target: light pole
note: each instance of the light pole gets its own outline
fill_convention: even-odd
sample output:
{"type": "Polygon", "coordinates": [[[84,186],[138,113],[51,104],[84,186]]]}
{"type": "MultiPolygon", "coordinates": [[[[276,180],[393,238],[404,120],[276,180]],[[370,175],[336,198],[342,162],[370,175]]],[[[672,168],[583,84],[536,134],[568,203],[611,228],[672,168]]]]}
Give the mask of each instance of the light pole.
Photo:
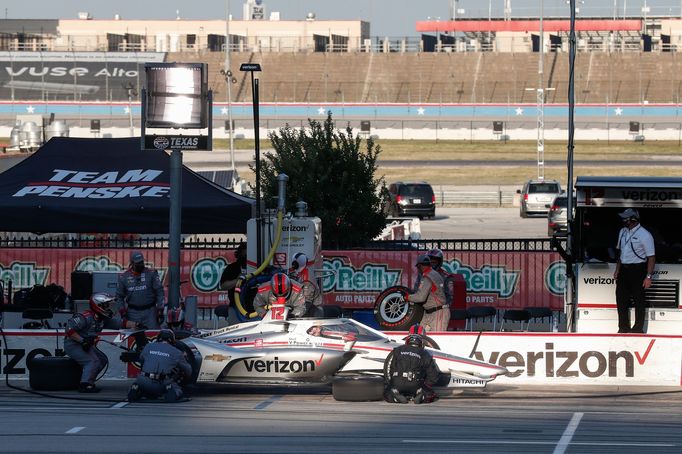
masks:
{"type": "Polygon", "coordinates": [[[234,136],[231,104],[232,100],[231,93],[231,84],[236,82],[236,78],[234,78],[231,69],[231,51],[230,46],[231,42],[230,37],[230,19],[229,6],[230,0],[226,0],[226,30],[225,53],[225,68],[221,72],[225,77],[227,89],[227,97],[229,146],[231,159],[232,179],[232,189],[236,181],[235,176],[234,136]]]}
{"type": "Polygon", "coordinates": [[[260,155],[259,132],[259,79],[254,77],[254,72],[261,72],[261,66],[257,63],[242,63],[240,67],[240,71],[250,72],[252,85],[252,96],[254,123],[255,159],[255,183],[256,209],[257,251],[257,262],[260,266],[262,262],[261,217],[260,192],[260,155]]]}
{"type": "Polygon", "coordinates": [[[132,108],[132,98],[137,95],[137,91],[132,83],[129,82],[123,86],[127,90],[128,100],[128,113],[129,119],[130,137],[134,137],[134,128],[132,108]]]}

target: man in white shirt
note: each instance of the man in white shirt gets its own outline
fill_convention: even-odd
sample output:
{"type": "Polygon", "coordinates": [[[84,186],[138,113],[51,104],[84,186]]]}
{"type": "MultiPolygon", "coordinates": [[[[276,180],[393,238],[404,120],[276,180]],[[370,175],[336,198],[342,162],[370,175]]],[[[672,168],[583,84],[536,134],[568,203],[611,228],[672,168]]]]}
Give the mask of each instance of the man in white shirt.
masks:
{"type": "Polygon", "coordinates": [[[616,281],[616,297],[619,325],[618,333],[644,333],[645,305],[645,289],[650,287],[655,264],[655,250],[653,237],[639,222],[639,212],[631,207],[619,214],[623,222],[624,227],[619,232],[617,247],[619,253],[614,274],[616,281]],[[635,312],[635,322],[633,326],[630,325],[630,301],[634,302],[635,312]]]}

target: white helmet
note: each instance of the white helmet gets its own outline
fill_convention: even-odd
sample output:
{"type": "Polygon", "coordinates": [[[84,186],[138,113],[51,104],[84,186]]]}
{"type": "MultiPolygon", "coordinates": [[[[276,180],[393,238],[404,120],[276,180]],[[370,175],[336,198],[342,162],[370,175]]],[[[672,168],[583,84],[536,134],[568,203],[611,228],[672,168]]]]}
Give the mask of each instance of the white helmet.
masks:
{"type": "Polygon", "coordinates": [[[299,271],[303,269],[307,266],[308,260],[307,256],[303,253],[299,252],[294,255],[291,267],[294,270],[299,271]]]}

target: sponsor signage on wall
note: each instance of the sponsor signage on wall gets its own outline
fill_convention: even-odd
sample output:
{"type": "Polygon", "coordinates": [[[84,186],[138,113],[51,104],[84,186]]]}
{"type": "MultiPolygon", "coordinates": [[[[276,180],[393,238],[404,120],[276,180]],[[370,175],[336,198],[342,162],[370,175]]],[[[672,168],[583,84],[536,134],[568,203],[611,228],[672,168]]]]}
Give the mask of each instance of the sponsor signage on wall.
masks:
{"type": "MultiPolygon", "coordinates": [[[[488,305],[500,308],[522,308],[528,306],[545,306],[557,310],[563,310],[563,293],[565,286],[565,266],[556,253],[499,253],[459,252],[455,254],[445,252],[444,266],[449,272],[463,275],[467,288],[467,306],[488,305]]],[[[321,282],[326,304],[338,305],[350,309],[368,309],[373,307],[377,295],[386,288],[395,285],[413,286],[417,271],[414,265],[417,252],[374,251],[322,251],[324,274],[321,282]]],[[[42,249],[6,248],[0,250],[0,277],[6,284],[12,279],[13,291],[39,284],[57,283],[70,292],[72,271],[123,271],[127,268],[131,249],[103,249],[97,247],[98,240],[93,240],[93,249],[42,249]]],[[[183,295],[197,295],[199,307],[210,307],[227,303],[227,292],[216,291],[223,270],[234,258],[234,250],[210,250],[188,249],[181,252],[181,280],[189,281],[182,289],[183,295]]],[[[162,249],[143,250],[148,265],[159,270],[163,280],[168,261],[167,251],[162,249]]]]}

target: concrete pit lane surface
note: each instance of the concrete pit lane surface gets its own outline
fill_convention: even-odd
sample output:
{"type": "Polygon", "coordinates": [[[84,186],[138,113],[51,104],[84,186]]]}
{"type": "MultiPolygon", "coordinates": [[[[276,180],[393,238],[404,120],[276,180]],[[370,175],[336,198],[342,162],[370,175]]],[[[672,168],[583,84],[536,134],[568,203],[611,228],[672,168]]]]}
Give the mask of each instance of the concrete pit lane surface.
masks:
{"type": "MultiPolygon", "coordinates": [[[[205,385],[194,387],[191,401],[173,404],[160,403],[126,403],[124,397],[131,381],[109,381],[101,383],[102,393],[86,396],[73,392],[54,392],[60,396],[101,399],[108,402],[91,402],[40,397],[5,387],[4,381],[0,388],[0,412],[3,416],[0,426],[0,451],[11,453],[41,452],[60,453],[176,453],[180,452],[329,453],[463,452],[472,453],[504,452],[533,453],[677,453],[682,452],[682,388],[620,387],[513,387],[490,384],[486,390],[457,391],[432,404],[390,404],[383,402],[338,402],[333,400],[329,387],[288,389],[280,388],[251,388],[205,385]]],[[[27,381],[13,380],[14,385],[27,386],[27,381]]]]}

